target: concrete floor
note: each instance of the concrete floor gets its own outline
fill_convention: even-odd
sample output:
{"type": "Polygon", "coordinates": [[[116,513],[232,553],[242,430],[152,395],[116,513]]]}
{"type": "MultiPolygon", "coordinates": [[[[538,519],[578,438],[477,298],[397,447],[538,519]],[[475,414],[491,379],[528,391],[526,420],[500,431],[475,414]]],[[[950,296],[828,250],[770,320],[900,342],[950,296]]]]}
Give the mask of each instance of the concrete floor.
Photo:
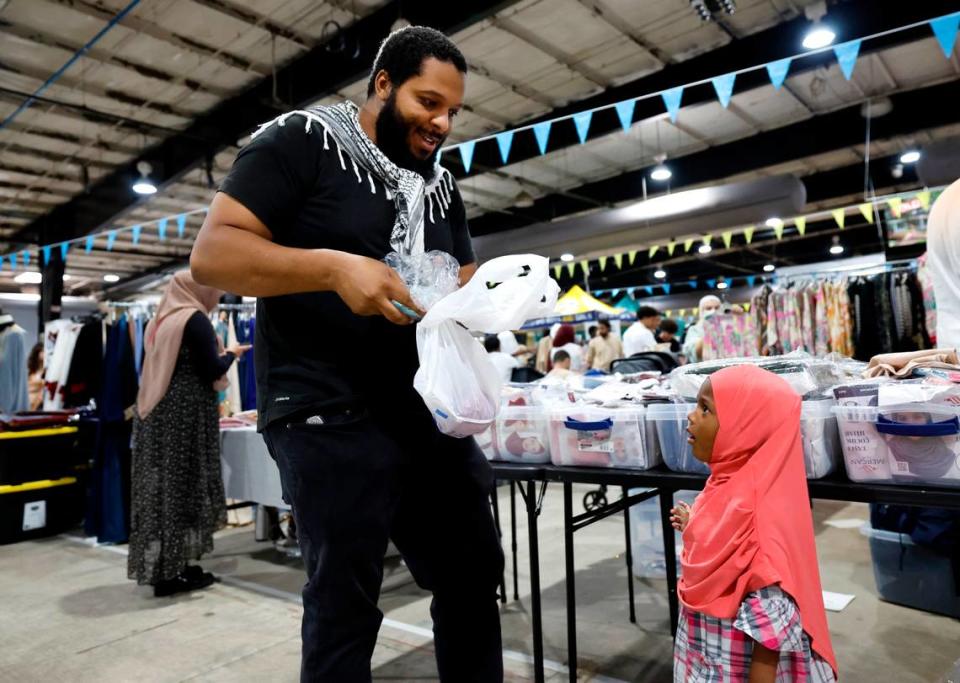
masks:
{"type": "MultiPolygon", "coordinates": [[[[299,562],[281,557],[269,544],[257,544],[250,526],[224,530],[218,536],[216,553],[202,565],[223,576],[223,583],[205,591],[177,598],[157,599],[125,578],[125,547],[95,547],[72,535],[0,547],[0,635],[0,681],[297,681],[299,650],[299,590],[303,580],[299,562]]],[[[867,542],[857,529],[828,527],[826,519],[867,519],[866,506],[819,502],[814,507],[824,589],[857,595],[844,612],[828,614],[843,681],[909,683],[959,681],[960,625],[958,621],[880,602],[876,597],[867,542]]],[[[671,681],[671,644],[663,580],[637,580],[638,625],[628,623],[622,517],[616,516],[579,532],[576,537],[580,681],[671,681]]],[[[386,615],[373,662],[375,680],[436,681],[430,634],[429,597],[409,581],[402,567],[393,567],[381,605],[386,615]]],[[[545,640],[548,681],[565,681],[566,636],[560,489],[550,488],[540,521],[545,640]]],[[[532,681],[525,519],[520,517],[520,602],[510,601],[502,610],[507,681],[532,681]]],[[[501,496],[502,520],[509,527],[508,496],[501,496]]],[[[588,489],[576,490],[575,501],[588,489]]]]}

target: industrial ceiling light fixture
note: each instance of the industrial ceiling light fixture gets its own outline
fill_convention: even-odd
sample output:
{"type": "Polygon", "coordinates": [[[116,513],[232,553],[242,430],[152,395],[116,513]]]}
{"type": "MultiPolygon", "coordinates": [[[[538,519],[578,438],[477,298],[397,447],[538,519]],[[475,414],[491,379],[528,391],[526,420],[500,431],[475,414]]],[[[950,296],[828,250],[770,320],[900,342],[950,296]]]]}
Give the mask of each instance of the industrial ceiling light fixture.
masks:
{"type": "Polygon", "coordinates": [[[658,279],[662,279],[666,278],[666,273],[663,269],[659,269],[654,273],[654,277],[658,279]]]}
{"type": "Polygon", "coordinates": [[[120,277],[115,274],[107,274],[103,276],[103,281],[107,283],[115,283],[119,281],[120,277]]]}
{"type": "Polygon", "coordinates": [[[765,226],[772,228],[777,228],[783,226],[783,221],[778,217],[771,217],[765,221],[765,226]]]}
{"type": "Polygon", "coordinates": [[[813,4],[806,7],[804,11],[806,18],[813,23],[802,40],[802,44],[805,49],[811,50],[822,49],[832,44],[837,37],[833,29],[822,21],[827,12],[826,1],[821,1],[813,4]]]}
{"type": "Polygon", "coordinates": [[[774,264],[770,263],[769,263],[763,266],[764,273],[765,272],[773,272],[776,268],[774,264]]]}
{"type": "Polygon", "coordinates": [[[901,154],[899,161],[903,164],[909,164],[916,163],[921,157],[921,152],[918,150],[908,150],[901,154]]]}
{"type": "Polygon", "coordinates": [[[132,188],[135,193],[142,195],[151,195],[157,192],[157,188],[149,176],[153,169],[150,163],[145,161],[141,161],[137,163],[137,169],[140,174],[140,178],[133,184],[132,188]]]}
{"type": "Polygon", "coordinates": [[[832,241],[832,245],[829,250],[830,254],[834,255],[838,255],[843,254],[845,250],[843,245],[839,242],[839,236],[834,236],[832,241]]]}
{"type": "Polygon", "coordinates": [[[666,154],[658,154],[655,158],[657,165],[652,170],[650,174],[650,178],[659,182],[664,182],[668,180],[672,177],[672,171],[665,164],[666,154]]]}
{"type": "Polygon", "coordinates": [[[573,254],[569,253],[564,253],[560,256],[560,260],[565,263],[569,263],[573,261],[575,257],[574,256],[573,254]]]}
{"type": "Polygon", "coordinates": [[[691,8],[695,11],[702,21],[716,21],[718,15],[724,14],[731,15],[735,13],[736,9],[736,0],[690,0],[691,8]]]}
{"type": "Polygon", "coordinates": [[[701,254],[707,254],[711,252],[712,251],[712,247],[708,244],[703,244],[698,248],[698,252],[701,254]]]}
{"type": "Polygon", "coordinates": [[[729,287],[729,283],[725,280],[720,279],[717,284],[717,289],[724,290],[728,288],[729,287]]]}

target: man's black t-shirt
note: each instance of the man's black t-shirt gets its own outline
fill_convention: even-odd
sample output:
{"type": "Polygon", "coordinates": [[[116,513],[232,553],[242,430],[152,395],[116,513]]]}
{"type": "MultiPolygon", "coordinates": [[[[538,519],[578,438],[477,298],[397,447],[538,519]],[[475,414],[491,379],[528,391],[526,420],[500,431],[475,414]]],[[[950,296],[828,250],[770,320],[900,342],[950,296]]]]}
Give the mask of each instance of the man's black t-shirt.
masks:
{"type": "MultiPolygon", "coordinates": [[[[423,403],[412,387],[418,364],[414,326],[398,326],[381,317],[355,316],[335,292],[319,292],[264,298],[258,300],[254,356],[256,370],[259,423],[261,430],[273,421],[308,408],[325,408],[348,404],[412,407],[423,403]]],[[[220,189],[252,211],[270,230],[276,243],[295,248],[338,250],[381,260],[390,252],[389,240],[396,212],[383,184],[356,165],[328,135],[326,150],[322,127],[314,123],[307,134],[303,117],[293,116],[283,125],[273,124],[242,149],[220,189]]],[[[462,201],[454,183],[449,206],[445,210],[434,200],[424,219],[424,249],[450,252],[462,266],[475,261],[462,201]]]]}

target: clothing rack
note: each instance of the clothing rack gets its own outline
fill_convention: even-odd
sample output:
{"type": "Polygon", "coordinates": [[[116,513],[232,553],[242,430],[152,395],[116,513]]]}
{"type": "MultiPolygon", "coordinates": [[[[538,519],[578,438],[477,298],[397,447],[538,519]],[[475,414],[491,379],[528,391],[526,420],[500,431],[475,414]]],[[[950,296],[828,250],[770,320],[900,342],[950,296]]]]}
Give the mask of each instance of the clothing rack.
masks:
{"type": "Polygon", "coordinates": [[[772,283],[785,282],[790,282],[821,277],[855,277],[890,272],[900,272],[915,271],[919,268],[916,259],[902,259],[871,265],[866,265],[848,269],[797,272],[784,275],[774,275],[771,279],[772,283]]]}
{"type": "Polygon", "coordinates": [[[217,306],[217,310],[229,310],[248,311],[255,310],[256,306],[256,302],[247,302],[249,303],[229,304],[220,304],[217,306]]]}

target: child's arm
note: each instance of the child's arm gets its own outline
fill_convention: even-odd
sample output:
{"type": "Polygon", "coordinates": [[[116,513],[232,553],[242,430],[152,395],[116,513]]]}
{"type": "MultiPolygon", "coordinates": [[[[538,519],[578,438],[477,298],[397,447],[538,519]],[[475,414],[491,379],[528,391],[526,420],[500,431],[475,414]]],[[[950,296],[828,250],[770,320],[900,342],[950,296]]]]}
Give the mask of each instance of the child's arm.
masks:
{"type": "Polygon", "coordinates": [[[682,533],[688,524],[690,519],[691,509],[684,501],[679,501],[675,507],[671,509],[671,522],[674,528],[678,530],[682,533]]]}
{"type": "Polygon", "coordinates": [[[779,661],[779,652],[765,647],[755,641],[754,644],[749,675],[749,683],[775,683],[777,670],[779,661]]]}

